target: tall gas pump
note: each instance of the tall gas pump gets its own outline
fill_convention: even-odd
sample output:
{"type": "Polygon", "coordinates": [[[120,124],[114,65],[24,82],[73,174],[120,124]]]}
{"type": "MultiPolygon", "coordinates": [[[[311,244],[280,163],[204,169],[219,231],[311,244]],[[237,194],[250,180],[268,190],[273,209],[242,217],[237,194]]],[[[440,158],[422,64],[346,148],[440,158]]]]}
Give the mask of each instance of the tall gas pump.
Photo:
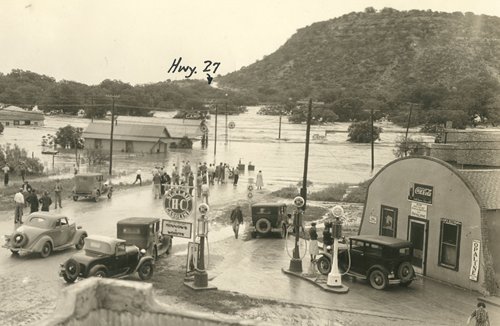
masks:
{"type": "Polygon", "coordinates": [[[332,208],[332,213],[335,218],[335,220],[332,225],[332,235],[334,239],[333,253],[331,270],[328,276],[327,281],[327,286],[332,287],[343,287],[341,279],[341,275],[338,268],[338,251],[339,247],[338,243],[342,236],[342,223],[341,219],[344,215],[344,211],[342,207],[338,205],[332,208]]]}

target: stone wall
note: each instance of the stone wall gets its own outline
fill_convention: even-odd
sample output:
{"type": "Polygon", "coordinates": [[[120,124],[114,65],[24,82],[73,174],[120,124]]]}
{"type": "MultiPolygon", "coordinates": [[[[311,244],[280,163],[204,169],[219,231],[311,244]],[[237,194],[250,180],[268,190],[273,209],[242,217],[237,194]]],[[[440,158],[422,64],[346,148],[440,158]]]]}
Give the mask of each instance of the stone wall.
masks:
{"type": "Polygon", "coordinates": [[[97,325],[104,326],[126,326],[141,325],[164,326],[233,325],[269,325],[252,321],[243,321],[236,319],[217,318],[212,315],[197,312],[181,311],[167,306],[158,302],[153,295],[153,288],[151,284],[131,281],[91,278],[79,282],[66,288],[62,292],[54,313],[51,317],[41,322],[36,322],[36,326],[93,326],[97,325]]]}

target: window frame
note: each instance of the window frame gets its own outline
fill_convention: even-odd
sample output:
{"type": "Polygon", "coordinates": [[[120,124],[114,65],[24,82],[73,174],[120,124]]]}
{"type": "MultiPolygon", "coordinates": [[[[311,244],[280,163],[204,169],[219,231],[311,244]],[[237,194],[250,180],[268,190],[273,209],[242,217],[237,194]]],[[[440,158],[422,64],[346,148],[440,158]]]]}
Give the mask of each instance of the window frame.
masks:
{"type": "Polygon", "coordinates": [[[384,224],[384,220],[385,216],[384,215],[384,211],[392,211],[393,215],[392,228],[391,227],[392,233],[391,237],[396,238],[397,236],[398,213],[398,208],[384,205],[381,205],[380,214],[379,236],[380,235],[387,236],[389,235],[383,234],[383,230],[390,230],[389,228],[385,228],[383,224],[384,224]]]}
{"type": "Polygon", "coordinates": [[[452,270],[457,271],[459,270],[460,256],[460,252],[462,224],[460,222],[447,219],[441,219],[440,224],[439,250],[438,261],[438,265],[445,268],[452,270]],[[452,225],[457,227],[456,240],[456,264],[455,266],[447,264],[442,262],[443,254],[443,244],[452,245],[447,243],[443,243],[443,238],[444,226],[445,224],[452,225]]]}

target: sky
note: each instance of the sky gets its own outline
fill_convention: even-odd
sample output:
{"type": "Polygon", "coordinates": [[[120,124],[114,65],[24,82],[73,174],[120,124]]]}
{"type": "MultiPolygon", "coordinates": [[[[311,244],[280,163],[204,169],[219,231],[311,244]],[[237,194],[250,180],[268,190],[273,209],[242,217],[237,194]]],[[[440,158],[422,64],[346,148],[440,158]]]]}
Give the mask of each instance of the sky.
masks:
{"type": "Polygon", "coordinates": [[[138,1],[120,0],[115,1],[93,0],[0,0],[0,72],[7,73],[14,69],[28,70],[56,78],[81,82],[87,84],[98,84],[105,79],[116,79],[133,84],[140,84],[185,78],[186,72],[168,72],[174,61],[182,57],[181,65],[196,67],[197,73],[190,78],[205,78],[203,70],[208,59],[213,64],[208,67],[212,76],[219,74],[223,75],[249,65],[278,49],[299,29],[316,22],[332,19],[354,11],[359,12],[370,6],[380,10],[386,7],[402,10],[417,9],[450,12],[458,11],[500,16],[500,0],[422,0],[418,1],[400,0],[352,0],[348,1],[330,0],[163,0],[138,1]]]}

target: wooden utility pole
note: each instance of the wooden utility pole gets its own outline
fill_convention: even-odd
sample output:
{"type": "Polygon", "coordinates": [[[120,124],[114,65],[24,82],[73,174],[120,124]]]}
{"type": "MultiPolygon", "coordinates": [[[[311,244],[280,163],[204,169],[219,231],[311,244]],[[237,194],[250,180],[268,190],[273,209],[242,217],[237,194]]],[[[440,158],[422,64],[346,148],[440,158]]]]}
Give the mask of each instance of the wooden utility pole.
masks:
{"type": "Polygon", "coordinates": [[[373,105],[370,110],[371,129],[371,170],[373,173],[374,167],[374,114],[373,105]]]}
{"type": "Polygon", "coordinates": [[[113,140],[114,124],[115,104],[115,98],[119,98],[119,95],[106,95],[106,97],[108,97],[112,98],[112,109],[111,122],[110,141],[110,158],[109,171],[109,175],[112,176],[112,165],[113,145],[113,140]]]}
{"type": "Polygon", "coordinates": [[[308,112],[307,119],[306,136],[305,151],[304,166],[303,179],[301,191],[301,196],[302,196],[304,200],[304,204],[302,208],[305,212],[306,207],[307,197],[307,179],[308,165],[309,147],[310,133],[310,129],[312,117],[312,99],[310,99],[309,102],[308,112]]]}
{"type": "Polygon", "coordinates": [[[214,141],[214,164],[216,164],[216,158],[217,140],[217,124],[218,112],[218,108],[216,104],[215,107],[215,124],[214,141]]]}
{"type": "Polygon", "coordinates": [[[282,115],[282,111],[280,108],[279,123],[279,132],[278,139],[281,139],[281,125],[282,115]]]}
{"type": "Polygon", "coordinates": [[[410,104],[410,108],[407,125],[405,136],[405,147],[404,154],[405,158],[407,156],[408,148],[408,143],[407,141],[410,124],[411,118],[412,113],[413,103],[408,103],[410,104]]]}

